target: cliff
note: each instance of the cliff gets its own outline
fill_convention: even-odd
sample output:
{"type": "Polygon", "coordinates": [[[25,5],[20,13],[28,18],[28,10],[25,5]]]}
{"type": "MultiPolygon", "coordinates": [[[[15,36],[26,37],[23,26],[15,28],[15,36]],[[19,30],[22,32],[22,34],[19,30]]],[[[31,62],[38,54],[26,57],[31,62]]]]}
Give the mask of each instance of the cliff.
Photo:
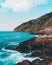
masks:
{"type": "Polygon", "coordinates": [[[39,33],[40,30],[42,30],[47,27],[52,26],[52,12],[49,13],[40,17],[36,19],[31,20],[22,24],[14,29],[14,31],[25,31],[35,33],[39,33]]]}
{"type": "Polygon", "coordinates": [[[32,56],[46,56],[44,55],[48,56],[52,56],[52,51],[51,53],[52,49],[52,12],[49,13],[38,18],[27,22],[22,24],[18,27],[15,28],[14,31],[25,31],[34,33],[38,33],[39,34],[40,33],[44,35],[39,36],[39,37],[28,40],[20,43],[19,46],[17,46],[16,50],[22,53],[27,53],[31,52],[32,54],[32,56]]]}
{"type": "Polygon", "coordinates": [[[35,60],[34,60],[31,62],[30,62],[27,60],[25,60],[16,64],[17,65],[52,65],[52,59],[51,60],[48,58],[46,57],[48,57],[52,58],[52,16],[52,12],[50,13],[49,13],[38,18],[27,22],[22,24],[14,29],[14,31],[23,31],[24,33],[24,31],[33,33],[38,34],[43,34],[38,37],[34,38],[33,38],[29,40],[22,42],[17,46],[16,50],[22,53],[31,53],[25,57],[39,57],[45,59],[41,61],[39,59],[35,60]],[[47,59],[46,60],[46,58],[47,58],[47,59]]]}

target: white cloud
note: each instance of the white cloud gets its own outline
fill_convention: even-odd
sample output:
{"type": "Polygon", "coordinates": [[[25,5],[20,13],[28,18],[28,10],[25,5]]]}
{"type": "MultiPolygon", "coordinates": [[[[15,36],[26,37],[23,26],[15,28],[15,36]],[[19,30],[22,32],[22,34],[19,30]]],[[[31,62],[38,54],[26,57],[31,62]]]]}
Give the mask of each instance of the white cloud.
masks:
{"type": "Polygon", "coordinates": [[[42,4],[46,4],[47,2],[47,0],[35,0],[34,2],[35,6],[42,5],[42,4]]]}
{"type": "Polygon", "coordinates": [[[47,3],[46,2],[46,0],[6,0],[5,2],[1,3],[2,7],[7,9],[11,9],[15,12],[27,11],[34,6],[35,6],[35,7],[39,5],[47,3]]]}

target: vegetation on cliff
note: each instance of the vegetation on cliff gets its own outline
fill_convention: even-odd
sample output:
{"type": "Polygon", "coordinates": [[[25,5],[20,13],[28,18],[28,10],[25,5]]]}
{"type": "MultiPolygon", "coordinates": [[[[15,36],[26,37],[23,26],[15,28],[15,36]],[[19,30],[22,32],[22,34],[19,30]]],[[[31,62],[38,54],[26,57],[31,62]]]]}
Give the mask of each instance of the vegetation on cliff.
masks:
{"type": "Polygon", "coordinates": [[[52,26],[52,12],[49,13],[40,17],[36,19],[31,20],[22,24],[14,29],[14,31],[25,31],[34,33],[38,33],[39,30],[42,30],[47,27],[52,26]]]}

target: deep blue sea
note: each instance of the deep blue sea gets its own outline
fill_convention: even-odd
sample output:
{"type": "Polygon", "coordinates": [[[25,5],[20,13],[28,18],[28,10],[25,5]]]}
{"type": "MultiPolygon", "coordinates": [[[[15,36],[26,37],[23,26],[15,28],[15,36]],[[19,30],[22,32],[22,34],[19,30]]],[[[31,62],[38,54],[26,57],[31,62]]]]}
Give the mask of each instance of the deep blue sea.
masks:
{"type": "Polygon", "coordinates": [[[27,57],[27,58],[23,56],[26,54],[20,54],[22,53],[12,50],[7,49],[9,50],[5,49],[8,45],[9,46],[12,47],[13,45],[13,48],[16,48],[18,44],[19,46],[19,43],[27,40],[34,37],[38,36],[39,35],[34,35],[30,33],[26,32],[18,32],[4,31],[0,31],[0,65],[14,65],[19,62],[25,59],[27,59],[31,61],[33,61],[31,60],[35,58],[31,58],[27,57]]]}

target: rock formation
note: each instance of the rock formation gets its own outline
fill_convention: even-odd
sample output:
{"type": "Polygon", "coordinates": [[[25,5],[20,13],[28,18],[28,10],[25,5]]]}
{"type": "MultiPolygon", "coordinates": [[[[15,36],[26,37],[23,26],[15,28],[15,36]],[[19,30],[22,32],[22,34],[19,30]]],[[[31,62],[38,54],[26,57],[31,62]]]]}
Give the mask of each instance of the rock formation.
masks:
{"type": "Polygon", "coordinates": [[[35,33],[39,33],[39,31],[44,29],[50,26],[52,26],[52,12],[50,13],[49,13],[38,18],[33,20],[31,20],[27,22],[22,24],[14,29],[14,31],[23,31],[35,33]]]}
{"type": "Polygon", "coordinates": [[[42,60],[37,59],[32,61],[33,62],[31,62],[27,60],[25,60],[16,64],[17,65],[52,65],[52,58],[48,57],[49,58],[46,58],[42,60]]]}
{"type": "Polygon", "coordinates": [[[31,65],[31,62],[27,60],[25,60],[23,61],[16,64],[17,65],[31,65]]]}
{"type": "Polygon", "coordinates": [[[17,46],[16,50],[22,53],[27,53],[31,52],[33,54],[30,54],[35,56],[39,55],[37,56],[44,55],[42,56],[47,55],[51,56],[50,55],[52,56],[52,12],[50,13],[49,13],[38,18],[30,21],[22,24],[14,29],[14,31],[25,31],[37,34],[42,34],[38,37],[34,38],[31,39],[20,43],[19,46],[17,46]],[[38,55],[38,53],[39,53],[39,54],[38,55]]]}
{"type": "Polygon", "coordinates": [[[21,42],[17,48],[15,49],[18,51],[22,53],[27,53],[31,52],[32,54],[30,55],[35,56],[50,55],[49,56],[51,55],[52,57],[52,36],[42,35],[44,36],[42,36],[28,40],[28,41],[21,42]]]}
{"type": "Polygon", "coordinates": [[[19,62],[22,64],[17,63],[17,65],[52,65],[52,12],[50,13],[49,13],[43,16],[33,20],[27,22],[22,24],[14,29],[14,31],[23,31],[30,32],[36,34],[41,34],[39,37],[33,38],[29,40],[22,42],[17,46],[16,50],[22,53],[31,53],[27,56],[33,57],[31,56],[35,57],[37,56],[44,59],[42,61],[38,60],[40,59],[34,60],[31,62],[27,61],[29,62],[25,61],[19,62]],[[48,58],[47,59],[47,57],[48,57],[48,58]],[[49,57],[50,57],[50,58],[49,59],[49,57]]]}

